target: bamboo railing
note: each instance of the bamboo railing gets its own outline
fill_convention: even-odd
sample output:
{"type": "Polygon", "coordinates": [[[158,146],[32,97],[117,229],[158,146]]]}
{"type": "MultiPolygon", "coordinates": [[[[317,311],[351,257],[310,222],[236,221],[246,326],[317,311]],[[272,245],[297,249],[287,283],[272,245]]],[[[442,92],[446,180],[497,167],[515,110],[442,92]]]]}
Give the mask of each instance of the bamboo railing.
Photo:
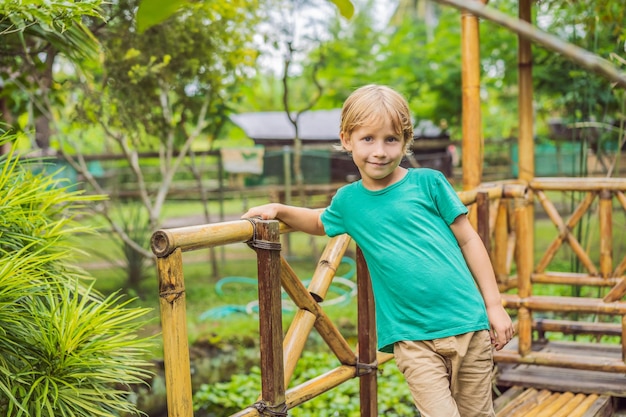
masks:
{"type": "MultiPolygon", "coordinates": [[[[257,254],[261,372],[261,393],[258,401],[230,417],[283,416],[291,409],[355,377],[360,379],[360,411],[362,417],[374,417],[378,416],[377,397],[377,369],[379,365],[391,359],[393,355],[377,353],[373,296],[366,263],[361,252],[357,246],[357,280],[358,344],[354,352],[323,309],[322,304],[338,266],[351,240],[347,235],[331,238],[321,256],[307,289],[280,253],[280,234],[292,232],[283,222],[249,219],[228,222],[159,230],[152,235],[151,246],[157,260],[168,413],[169,417],[193,417],[191,373],[187,329],[182,252],[236,243],[246,242],[257,254]],[[339,360],[340,366],[300,385],[286,390],[307,338],[314,327],[339,360]],[[283,339],[281,286],[299,308],[283,339]]],[[[465,205],[476,205],[478,231],[486,245],[490,244],[490,229],[510,223],[504,215],[498,215],[493,225],[490,214],[494,207],[508,207],[511,201],[525,198],[527,186],[512,183],[486,185],[474,190],[460,192],[459,196],[465,205]]]]}
{"type": "MultiPolygon", "coordinates": [[[[626,210],[626,179],[574,178],[536,178],[529,183],[529,194],[534,196],[556,228],[556,236],[540,259],[535,263],[531,249],[533,243],[528,241],[532,226],[527,211],[532,207],[529,201],[515,207],[515,244],[517,273],[506,279],[505,268],[495,264],[501,286],[504,290],[513,288],[517,289],[517,294],[503,294],[504,305],[508,308],[517,310],[519,346],[517,351],[505,350],[494,353],[495,362],[533,364],[565,368],[626,373],[626,303],[621,300],[626,292],[626,253],[622,259],[613,259],[613,231],[622,244],[625,242],[624,231],[613,227],[613,211],[626,210]],[[536,330],[540,336],[547,331],[560,332],[566,334],[580,334],[621,336],[622,357],[618,359],[601,356],[585,357],[544,352],[533,350],[533,334],[536,330]],[[608,292],[602,298],[586,297],[543,296],[533,294],[533,284],[553,284],[607,288],[608,292]],[[593,260],[572,231],[587,213],[597,214],[599,233],[599,259],[593,260]],[[621,317],[621,323],[588,322],[571,320],[533,320],[533,312],[579,313],[621,317]],[[548,268],[556,253],[567,244],[584,270],[580,272],[550,272],[548,268]],[[554,192],[578,192],[584,195],[568,219],[564,219],[548,195],[554,192]],[[597,199],[597,204],[591,213],[597,199]]],[[[499,233],[496,229],[494,234],[498,240],[499,233]]]]}

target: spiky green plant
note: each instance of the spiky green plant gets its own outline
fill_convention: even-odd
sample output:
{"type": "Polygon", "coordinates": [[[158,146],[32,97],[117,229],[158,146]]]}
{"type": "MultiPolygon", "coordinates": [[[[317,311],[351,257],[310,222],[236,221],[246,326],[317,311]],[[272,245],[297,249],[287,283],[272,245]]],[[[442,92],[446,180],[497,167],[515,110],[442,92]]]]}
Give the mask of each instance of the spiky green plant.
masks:
{"type": "MultiPolygon", "coordinates": [[[[149,309],[131,307],[132,300],[117,294],[102,296],[90,287],[90,276],[71,263],[76,249],[68,243],[71,234],[84,230],[73,219],[86,198],[78,192],[70,192],[50,176],[36,175],[14,155],[12,150],[8,155],[0,156],[0,415],[11,417],[29,416],[44,417],[118,416],[139,413],[129,395],[129,386],[146,381],[150,374],[147,353],[153,344],[152,339],[137,336],[149,309]]],[[[5,134],[0,143],[8,139],[5,134]]]]}

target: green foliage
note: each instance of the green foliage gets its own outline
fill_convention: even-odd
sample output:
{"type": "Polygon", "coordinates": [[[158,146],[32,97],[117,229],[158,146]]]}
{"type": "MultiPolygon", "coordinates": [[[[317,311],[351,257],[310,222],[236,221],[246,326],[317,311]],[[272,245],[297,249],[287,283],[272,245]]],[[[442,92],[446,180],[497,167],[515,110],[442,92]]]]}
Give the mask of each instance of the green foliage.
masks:
{"type": "MultiPolygon", "coordinates": [[[[197,416],[214,417],[233,414],[253,404],[259,396],[261,376],[259,367],[253,367],[248,374],[237,374],[228,381],[209,385],[202,385],[193,397],[197,416]]],[[[359,380],[354,378],[325,393],[290,410],[288,415],[296,417],[356,417],[360,416],[359,399],[359,380]]],[[[394,417],[420,416],[413,405],[408,386],[393,362],[381,366],[378,377],[378,401],[379,415],[394,417]]],[[[305,351],[299,360],[290,386],[296,386],[325,373],[340,365],[335,356],[329,353],[305,351]]]]}
{"type": "Polygon", "coordinates": [[[142,0],[137,11],[137,29],[140,34],[149,28],[164,21],[181,8],[189,0],[142,0]]]}
{"type": "Polygon", "coordinates": [[[0,413],[9,417],[30,416],[50,417],[63,416],[115,416],[121,413],[137,413],[136,407],[128,397],[131,384],[143,383],[150,373],[145,354],[152,343],[150,339],[138,338],[137,333],[150,309],[130,307],[133,301],[116,294],[103,297],[87,285],[89,277],[72,263],[74,248],[68,243],[70,234],[86,230],[75,222],[74,218],[86,198],[74,192],[70,192],[46,176],[35,175],[11,153],[0,157],[0,324],[0,413]]]}

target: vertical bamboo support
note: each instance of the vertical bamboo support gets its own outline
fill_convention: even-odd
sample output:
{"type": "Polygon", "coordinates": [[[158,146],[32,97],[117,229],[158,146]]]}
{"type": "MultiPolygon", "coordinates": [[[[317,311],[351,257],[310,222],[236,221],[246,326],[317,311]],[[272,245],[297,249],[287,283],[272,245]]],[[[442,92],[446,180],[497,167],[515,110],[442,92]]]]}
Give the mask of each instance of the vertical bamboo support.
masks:
{"type": "MultiPolygon", "coordinates": [[[[377,340],[376,334],[375,311],[375,305],[374,298],[371,286],[370,277],[366,262],[362,252],[358,246],[356,253],[357,263],[357,286],[358,324],[358,362],[362,364],[372,364],[376,362],[377,340]]],[[[369,372],[361,373],[357,366],[357,375],[360,375],[360,393],[361,417],[378,417],[377,398],[377,374],[376,369],[369,369],[369,372]]]]}
{"type": "MultiPolygon", "coordinates": [[[[519,200],[515,210],[516,219],[517,257],[518,295],[522,300],[532,295],[532,286],[531,279],[533,263],[532,254],[532,248],[529,244],[529,235],[528,231],[532,227],[529,223],[527,212],[528,206],[526,200],[519,200]]],[[[519,309],[518,316],[519,352],[522,356],[530,353],[532,342],[532,314],[527,308],[523,307],[519,309]]]]}
{"type": "Polygon", "coordinates": [[[622,316],[622,332],[621,339],[622,355],[622,359],[625,363],[626,361],[626,316],[622,316]]]}
{"type": "Polygon", "coordinates": [[[182,249],[178,248],[166,257],[156,259],[159,283],[159,300],[162,330],[168,417],[193,417],[193,412],[191,376],[186,317],[185,292],[183,274],[182,249]]]}
{"type": "MultiPolygon", "coordinates": [[[[251,242],[257,253],[259,310],[260,352],[262,374],[261,379],[261,401],[269,413],[280,412],[286,412],[283,359],[282,340],[283,336],[282,321],[282,309],[280,275],[281,267],[279,222],[274,220],[270,221],[260,221],[255,221],[255,239],[251,242]]],[[[260,415],[265,415],[263,410],[260,415]]]]}
{"type": "MultiPolygon", "coordinates": [[[[532,180],[535,174],[534,169],[533,114],[532,60],[532,50],[530,41],[521,36],[518,36],[518,114],[519,126],[518,147],[519,179],[526,181],[532,180]]],[[[519,0],[518,11],[520,20],[531,23],[531,6],[532,0],[519,0]]]]}
{"type": "Polygon", "coordinates": [[[611,191],[605,189],[600,192],[599,205],[600,237],[600,271],[602,278],[609,278],[611,274],[613,265],[612,253],[613,249],[612,242],[612,195],[611,191]]]}
{"type": "MultiPolygon", "coordinates": [[[[534,119],[532,72],[532,42],[522,36],[518,36],[518,118],[519,122],[518,133],[518,167],[519,179],[528,183],[535,177],[534,119]]],[[[520,20],[532,23],[532,4],[534,0],[519,0],[518,15],[520,20]]],[[[534,228],[528,228],[529,237],[528,242],[532,254],[534,250],[534,228]]],[[[527,211],[531,225],[534,221],[534,208],[531,204],[527,211]]],[[[528,189],[528,196],[530,202],[534,200],[532,189],[528,189]]]]}
{"type": "Polygon", "coordinates": [[[508,284],[508,270],[507,266],[508,246],[509,229],[508,224],[508,200],[502,199],[497,209],[496,218],[494,229],[494,245],[492,262],[494,266],[494,270],[498,284],[504,285],[508,284]]]}
{"type": "Polygon", "coordinates": [[[476,196],[477,212],[477,231],[491,259],[492,259],[489,221],[490,211],[489,196],[487,192],[478,192],[476,196]]]}
{"type": "Polygon", "coordinates": [[[481,182],[482,174],[483,146],[480,94],[480,64],[479,41],[479,22],[478,17],[463,9],[461,17],[461,25],[462,33],[461,37],[462,83],[462,159],[463,177],[462,181],[464,190],[475,189],[481,182]]]}

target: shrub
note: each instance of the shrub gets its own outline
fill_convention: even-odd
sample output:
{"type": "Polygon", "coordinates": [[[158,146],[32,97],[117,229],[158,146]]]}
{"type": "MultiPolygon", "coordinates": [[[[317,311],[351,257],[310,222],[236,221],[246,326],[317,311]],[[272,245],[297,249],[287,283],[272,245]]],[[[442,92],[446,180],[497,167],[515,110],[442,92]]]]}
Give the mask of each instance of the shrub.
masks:
{"type": "MultiPolygon", "coordinates": [[[[74,220],[81,205],[87,198],[70,191],[51,176],[33,174],[14,154],[14,147],[9,154],[0,156],[0,324],[0,415],[49,417],[70,416],[118,416],[124,413],[139,413],[130,399],[128,386],[143,382],[150,374],[148,361],[144,359],[152,344],[151,338],[139,338],[136,333],[144,323],[148,309],[130,307],[131,301],[117,294],[104,297],[90,287],[90,277],[71,262],[77,249],[68,244],[70,234],[82,230],[74,220]]],[[[10,139],[5,135],[0,140],[0,145],[10,139]]]]}
{"type": "MultiPolygon", "coordinates": [[[[209,385],[202,385],[194,396],[194,403],[198,416],[207,417],[215,417],[233,414],[253,404],[258,398],[261,386],[261,375],[259,367],[253,367],[249,374],[237,374],[228,381],[209,385]]],[[[325,393],[290,410],[289,415],[295,417],[360,417],[359,392],[359,380],[354,378],[325,393]]],[[[378,402],[379,414],[391,417],[416,417],[420,414],[413,405],[411,395],[404,379],[393,363],[382,364],[378,377],[378,402]]],[[[338,366],[337,359],[330,353],[305,351],[298,362],[291,385],[297,386],[338,366]]]]}

